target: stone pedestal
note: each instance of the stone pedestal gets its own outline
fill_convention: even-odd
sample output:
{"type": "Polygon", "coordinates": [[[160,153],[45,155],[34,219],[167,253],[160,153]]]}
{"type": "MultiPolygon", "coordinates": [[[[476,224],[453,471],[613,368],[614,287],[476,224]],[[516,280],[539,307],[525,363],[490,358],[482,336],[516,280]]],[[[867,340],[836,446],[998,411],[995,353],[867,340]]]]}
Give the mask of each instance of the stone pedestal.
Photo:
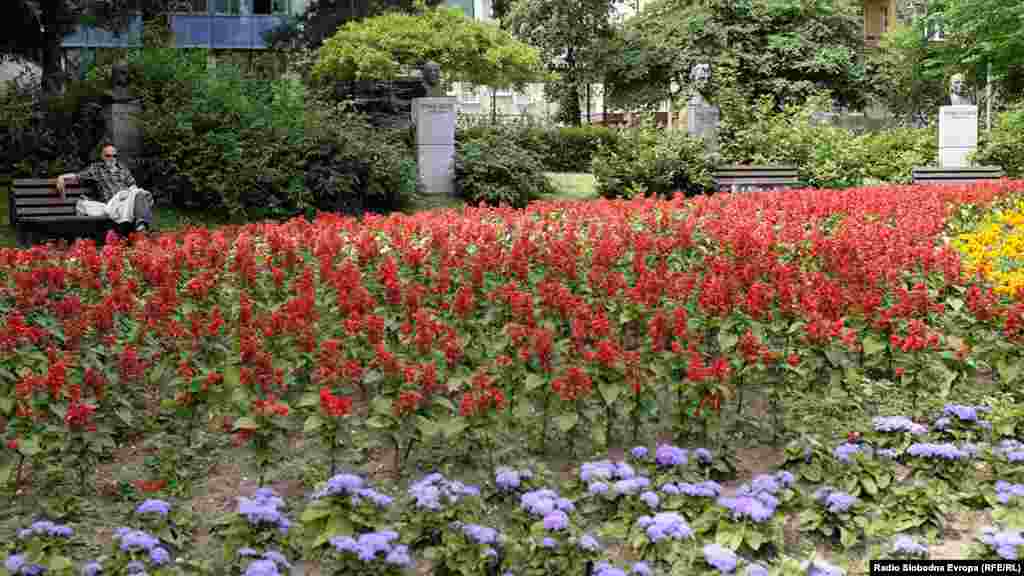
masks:
{"type": "Polygon", "coordinates": [[[977,149],[978,133],[978,107],[973,105],[953,105],[940,107],[939,116],[939,142],[938,163],[940,167],[966,167],[970,165],[966,157],[977,149]]]}
{"type": "Polygon", "coordinates": [[[142,137],[138,117],[141,110],[140,104],[136,101],[115,101],[109,105],[106,114],[107,125],[106,129],[107,135],[118,151],[118,158],[120,162],[130,169],[134,169],[135,161],[141,153],[142,143],[142,137]]]}
{"type": "Polygon", "coordinates": [[[718,129],[720,117],[719,109],[715,106],[708,104],[703,98],[695,97],[688,102],[687,109],[687,131],[690,136],[703,139],[708,151],[716,151],[718,147],[718,129]]]}
{"type": "Polygon", "coordinates": [[[417,163],[419,177],[424,186],[424,193],[454,195],[454,173],[455,129],[457,114],[457,99],[453,97],[426,97],[413,100],[412,111],[416,129],[417,163]]]}

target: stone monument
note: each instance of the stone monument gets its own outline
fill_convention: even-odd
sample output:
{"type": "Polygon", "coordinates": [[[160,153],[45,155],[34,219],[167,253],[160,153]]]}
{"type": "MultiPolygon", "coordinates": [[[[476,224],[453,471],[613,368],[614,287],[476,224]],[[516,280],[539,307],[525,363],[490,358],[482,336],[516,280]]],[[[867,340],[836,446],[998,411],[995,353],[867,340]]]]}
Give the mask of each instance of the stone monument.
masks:
{"type": "Polygon", "coordinates": [[[454,191],[454,174],[455,128],[458,108],[456,98],[444,96],[441,88],[439,64],[432,62],[428,62],[421,67],[427,97],[413,99],[412,110],[413,121],[416,127],[417,164],[419,177],[427,194],[445,194],[452,195],[454,191]]]}
{"type": "Polygon", "coordinates": [[[718,128],[720,116],[719,108],[708,103],[705,97],[710,80],[711,69],[709,63],[698,63],[692,68],[690,76],[691,81],[692,95],[687,104],[687,129],[689,135],[703,139],[709,151],[716,151],[718,146],[718,128]]]}
{"type": "Polygon", "coordinates": [[[938,162],[940,167],[969,167],[968,156],[977,149],[978,133],[978,109],[969,98],[962,74],[957,74],[952,77],[950,84],[950,104],[939,108],[939,141],[938,162]]]}
{"type": "Polygon", "coordinates": [[[108,108],[105,115],[107,120],[107,135],[118,150],[119,160],[130,169],[135,168],[135,161],[141,152],[142,142],[141,133],[138,123],[138,115],[141,109],[138,99],[131,93],[129,82],[129,75],[127,67],[120,65],[115,65],[112,69],[110,98],[108,108]]]}

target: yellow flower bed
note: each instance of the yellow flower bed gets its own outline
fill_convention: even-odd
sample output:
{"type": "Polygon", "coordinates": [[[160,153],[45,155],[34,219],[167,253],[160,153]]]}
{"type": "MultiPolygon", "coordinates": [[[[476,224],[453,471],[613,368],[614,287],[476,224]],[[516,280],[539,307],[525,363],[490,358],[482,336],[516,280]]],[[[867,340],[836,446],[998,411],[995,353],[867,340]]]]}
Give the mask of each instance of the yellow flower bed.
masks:
{"type": "Polygon", "coordinates": [[[953,244],[961,254],[967,272],[971,274],[979,271],[992,282],[997,292],[1011,296],[1024,288],[1024,199],[1015,205],[1005,209],[995,211],[985,217],[974,231],[962,234],[953,240],[953,244]]]}

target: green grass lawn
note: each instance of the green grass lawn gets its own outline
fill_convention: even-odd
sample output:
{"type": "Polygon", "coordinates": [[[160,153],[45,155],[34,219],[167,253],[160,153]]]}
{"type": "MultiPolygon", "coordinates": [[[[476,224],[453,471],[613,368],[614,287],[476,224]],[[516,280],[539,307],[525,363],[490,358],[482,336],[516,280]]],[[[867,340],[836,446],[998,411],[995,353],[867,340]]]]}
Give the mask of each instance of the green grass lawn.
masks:
{"type": "MultiPolygon", "coordinates": [[[[587,173],[562,173],[548,172],[546,174],[556,190],[556,194],[540,196],[544,200],[588,200],[597,198],[594,175],[587,173]]],[[[154,211],[155,229],[160,230],[173,230],[192,225],[199,226],[217,225],[205,212],[197,210],[191,211],[184,211],[169,207],[157,207],[154,211]]],[[[13,247],[17,245],[14,230],[9,224],[8,205],[9,181],[6,176],[0,175],[0,221],[2,225],[0,232],[0,247],[13,247]]],[[[459,199],[447,197],[426,196],[411,199],[401,211],[408,214],[421,211],[442,208],[457,208],[465,204],[459,199]]]]}

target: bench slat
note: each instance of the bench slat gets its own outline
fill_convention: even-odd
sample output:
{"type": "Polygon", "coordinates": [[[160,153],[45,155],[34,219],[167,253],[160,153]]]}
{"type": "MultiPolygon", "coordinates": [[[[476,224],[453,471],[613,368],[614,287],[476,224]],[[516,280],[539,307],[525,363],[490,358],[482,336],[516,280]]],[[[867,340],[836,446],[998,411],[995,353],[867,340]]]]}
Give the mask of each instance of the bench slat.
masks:
{"type": "Polygon", "coordinates": [[[47,207],[38,207],[20,208],[18,211],[19,218],[35,216],[58,215],[75,215],[75,208],[72,204],[67,206],[47,207]]]}
{"type": "Polygon", "coordinates": [[[799,176],[799,170],[794,166],[732,165],[723,165],[716,168],[713,173],[716,189],[723,192],[740,191],[745,188],[756,190],[764,190],[794,188],[802,186],[799,176]]]}
{"type": "Polygon", "coordinates": [[[63,206],[65,205],[75,207],[77,199],[42,198],[28,198],[26,199],[18,199],[15,203],[19,210],[23,207],[44,207],[63,206]]]}
{"type": "Polygon", "coordinates": [[[78,222],[86,223],[111,221],[106,216],[92,216],[70,215],[31,216],[21,219],[21,222],[30,223],[55,223],[78,222]]]}

